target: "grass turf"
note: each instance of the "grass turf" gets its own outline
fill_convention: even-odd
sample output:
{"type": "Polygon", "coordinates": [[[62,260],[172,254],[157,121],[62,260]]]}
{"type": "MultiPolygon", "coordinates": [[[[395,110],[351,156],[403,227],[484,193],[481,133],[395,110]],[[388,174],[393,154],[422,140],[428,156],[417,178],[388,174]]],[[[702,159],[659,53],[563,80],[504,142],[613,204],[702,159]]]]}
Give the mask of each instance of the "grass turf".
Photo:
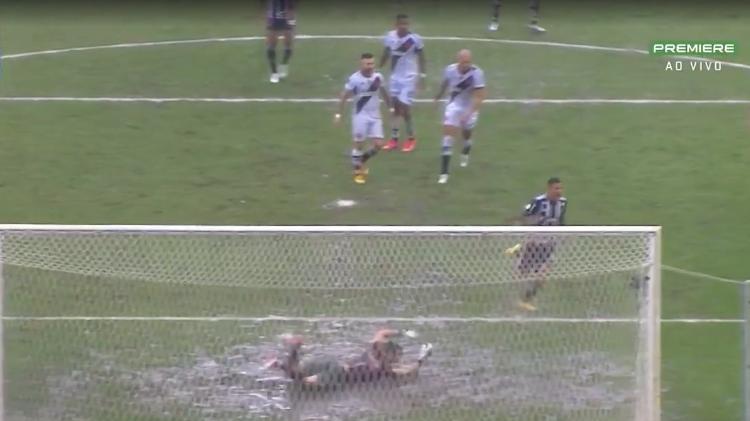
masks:
{"type": "MultiPolygon", "coordinates": [[[[2,103],[0,126],[0,191],[4,199],[0,219],[5,222],[95,223],[316,224],[498,224],[515,213],[551,173],[566,181],[571,202],[570,224],[656,224],[664,226],[664,260],[667,264],[738,279],[748,276],[742,263],[749,250],[745,209],[750,207],[742,182],[750,157],[747,147],[748,111],[743,106],[629,105],[568,106],[488,105],[483,108],[471,168],[456,172],[447,189],[435,183],[439,152],[437,114],[429,105],[418,105],[416,115],[420,144],[414,155],[384,154],[374,159],[371,180],[363,189],[348,178],[346,131],[329,126],[332,104],[167,104],[2,103]],[[332,210],[324,205],[343,197],[360,203],[353,209],[332,210]]],[[[294,53],[291,80],[278,86],[267,86],[262,41],[85,52],[4,61],[0,96],[127,96],[332,97],[355,66],[356,55],[363,50],[379,51],[377,41],[303,40],[294,53]]],[[[664,72],[664,59],[638,55],[487,43],[429,41],[427,47],[432,92],[441,68],[461,46],[473,48],[477,63],[486,70],[491,97],[709,99],[750,97],[746,70],[726,68],[720,73],[664,72]]],[[[51,6],[5,3],[0,6],[0,33],[7,53],[112,43],[263,34],[258,13],[244,6],[182,8],[178,11],[166,4],[61,10],[51,6]]],[[[666,4],[622,3],[604,8],[582,1],[575,6],[545,5],[543,23],[551,30],[544,40],[645,49],[651,40],[669,38],[750,40],[747,5],[719,7],[684,2],[676,12],[666,4]]],[[[740,334],[738,325],[668,324],[663,327],[664,418],[668,420],[739,419],[740,334]]],[[[175,313],[184,308],[161,301],[202,303],[193,312],[226,310],[229,314],[245,314],[243,295],[202,302],[200,287],[188,293],[173,287],[124,291],[119,303],[116,289],[90,291],[70,279],[54,295],[32,289],[8,290],[7,309],[20,302],[14,315],[61,314],[80,307],[81,297],[67,291],[82,290],[92,300],[91,309],[175,313]]],[[[9,327],[6,368],[11,385],[31,372],[37,381],[68,371],[100,344],[71,339],[70,331],[57,331],[41,322],[9,327]],[[47,347],[35,344],[38,337],[48,338],[47,347]]],[[[520,6],[509,5],[499,35],[485,34],[486,4],[461,11],[443,1],[405,7],[414,17],[414,29],[422,34],[533,39],[523,28],[526,17],[520,6]]],[[[664,317],[739,318],[739,288],[668,273],[664,274],[664,317]]],[[[299,32],[314,34],[382,34],[399,6],[349,8],[331,3],[302,9],[299,32]]],[[[8,407],[21,407],[28,390],[42,383],[8,390],[8,407]]],[[[741,48],[734,61],[750,63],[750,50],[741,48]]],[[[205,295],[223,297],[222,291],[210,290],[205,295]]],[[[186,331],[174,345],[192,336],[186,331]]],[[[99,417],[112,419],[114,410],[99,417]]]]}

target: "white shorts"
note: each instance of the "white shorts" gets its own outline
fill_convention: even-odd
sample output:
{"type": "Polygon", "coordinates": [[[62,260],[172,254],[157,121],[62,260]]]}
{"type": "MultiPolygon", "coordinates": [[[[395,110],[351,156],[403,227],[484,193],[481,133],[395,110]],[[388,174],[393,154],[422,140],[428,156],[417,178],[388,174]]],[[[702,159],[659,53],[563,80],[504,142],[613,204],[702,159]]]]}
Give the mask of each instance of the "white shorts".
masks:
{"type": "Polygon", "coordinates": [[[477,124],[479,113],[475,111],[464,125],[461,122],[461,118],[469,111],[465,108],[457,105],[453,103],[449,103],[445,109],[443,125],[458,127],[465,130],[472,130],[477,124]]]}
{"type": "Polygon", "coordinates": [[[416,91],[418,78],[415,75],[414,77],[402,78],[391,77],[389,84],[389,90],[391,98],[395,98],[401,103],[407,105],[412,105],[416,91]]]}
{"type": "Polygon", "coordinates": [[[368,139],[383,139],[383,127],[381,118],[365,114],[355,114],[352,119],[352,136],[354,142],[362,142],[368,139]]]}

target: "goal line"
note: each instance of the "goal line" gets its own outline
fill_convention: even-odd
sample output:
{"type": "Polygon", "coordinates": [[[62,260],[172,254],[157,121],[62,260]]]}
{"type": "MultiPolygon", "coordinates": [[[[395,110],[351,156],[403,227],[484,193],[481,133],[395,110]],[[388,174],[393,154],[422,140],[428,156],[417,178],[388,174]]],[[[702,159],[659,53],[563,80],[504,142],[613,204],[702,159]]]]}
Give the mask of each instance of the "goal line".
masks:
{"type": "MultiPolygon", "coordinates": [[[[24,96],[22,97],[0,97],[0,102],[70,102],[93,103],[151,103],[155,104],[172,103],[218,103],[235,104],[258,103],[286,103],[309,104],[335,104],[339,100],[334,98],[315,98],[245,97],[83,97],[61,96],[54,97],[24,96]]],[[[620,104],[633,105],[745,105],[750,104],[750,99],[661,99],[639,98],[502,98],[490,98],[483,101],[488,104],[556,105],[616,105],[620,104]]],[[[420,104],[433,103],[431,99],[416,99],[415,102],[420,104]]]]}
{"type": "MultiPolygon", "coordinates": [[[[368,323],[399,322],[420,324],[433,323],[521,323],[525,324],[536,323],[620,324],[635,323],[642,321],[636,318],[568,318],[546,317],[404,317],[295,317],[270,315],[259,317],[225,316],[207,317],[181,317],[165,316],[161,317],[137,316],[3,316],[2,321],[44,321],[48,322],[63,321],[95,321],[140,322],[154,321],[159,322],[265,322],[303,322],[314,323],[353,322],[368,323]]],[[[673,319],[661,319],[662,323],[700,324],[704,323],[721,324],[733,324],[744,323],[743,319],[697,318],[677,318],[673,319]]]]}

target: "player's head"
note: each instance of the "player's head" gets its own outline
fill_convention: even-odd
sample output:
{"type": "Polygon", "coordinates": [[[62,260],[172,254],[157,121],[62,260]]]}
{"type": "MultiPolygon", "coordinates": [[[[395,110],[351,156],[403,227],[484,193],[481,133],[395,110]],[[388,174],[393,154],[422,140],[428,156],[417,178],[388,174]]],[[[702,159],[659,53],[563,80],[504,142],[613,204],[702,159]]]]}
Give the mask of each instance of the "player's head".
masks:
{"type": "Polygon", "coordinates": [[[393,365],[399,363],[403,353],[403,348],[393,340],[377,341],[373,343],[373,357],[382,364],[383,367],[387,369],[393,365]]]}
{"type": "Polygon", "coordinates": [[[405,14],[398,14],[396,17],[396,23],[395,21],[397,33],[401,36],[406,35],[409,31],[409,26],[410,22],[409,20],[409,16],[405,14]]]}
{"type": "Polygon", "coordinates": [[[472,64],[472,55],[470,50],[466,49],[463,49],[458,52],[457,56],[457,60],[459,71],[463,73],[467,72],[471,68],[472,64]]]}
{"type": "Polygon", "coordinates": [[[563,191],[563,185],[561,179],[557,177],[551,177],[547,182],[547,197],[552,200],[557,200],[562,197],[563,191]]]}
{"type": "Polygon", "coordinates": [[[362,53],[360,60],[360,70],[363,75],[367,76],[371,75],[375,68],[375,64],[374,55],[371,53],[362,53]]]}

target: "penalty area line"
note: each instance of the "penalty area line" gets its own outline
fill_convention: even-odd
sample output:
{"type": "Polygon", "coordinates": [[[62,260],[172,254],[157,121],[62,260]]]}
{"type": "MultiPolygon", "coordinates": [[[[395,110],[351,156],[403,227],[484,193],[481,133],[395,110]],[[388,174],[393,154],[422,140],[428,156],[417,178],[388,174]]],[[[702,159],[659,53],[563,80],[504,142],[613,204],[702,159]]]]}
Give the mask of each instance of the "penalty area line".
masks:
{"type": "MultiPolygon", "coordinates": [[[[3,316],[2,321],[43,321],[47,322],[62,321],[91,321],[144,322],[153,321],[162,322],[297,322],[319,323],[324,322],[356,322],[369,323],[398,322],[422,324],[427,323],[578,323],[603,324],[638,323],[641,319],[633,318],[576,318],[524,317],[385,317],[296,317],[276,316],[254,317],[225,316],[211,317],[176,317],[98,316],[3,316]]],[[[742,319],[693,318],[695,319],[662,319],[661,323],[678,324],[730,324],[745,323],[742,319]]]]}
{"type": "MultiPolygon", "coordinates": [[[[15,96],[13,97],[0,97],[0,102],[72,102],[95,103],[152,103],[156,104],[171,103],[277,103],[338,103],[338,98],[285,98],[271,97],[267,98],[255,97],[240,97],[234,98],[212,97],[75,97],[57,96],[53,97],[45,96],[15,96]]],[[[489,104],[505,104],[594,105],[618,104],[641,105],[745,105],[750,104],[750,99],[657,99],[645,98],[641,99],[611,98],[550,99],[542,98],[494,98],[483,101],[489,104]]],[[[416,99],[417,103],[431,103],[434,101],[427,99],[416,99]]]]}

